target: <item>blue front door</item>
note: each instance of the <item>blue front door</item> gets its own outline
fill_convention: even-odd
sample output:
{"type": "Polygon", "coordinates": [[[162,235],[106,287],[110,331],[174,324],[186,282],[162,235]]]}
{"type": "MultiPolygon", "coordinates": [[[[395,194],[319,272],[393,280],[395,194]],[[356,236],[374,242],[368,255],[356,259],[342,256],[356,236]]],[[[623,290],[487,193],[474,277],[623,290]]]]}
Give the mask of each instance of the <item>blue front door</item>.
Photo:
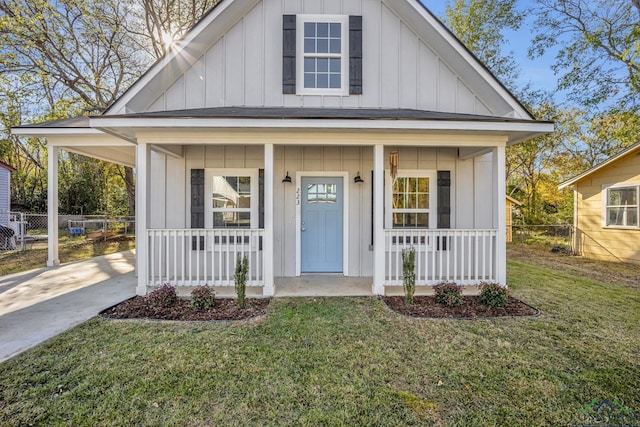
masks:
{"type": "Polygon", "coordinates": [[[301,225],[301,272],[343,272],[343,179],[332,177],[303,177],[302,182],[301,225]]]}

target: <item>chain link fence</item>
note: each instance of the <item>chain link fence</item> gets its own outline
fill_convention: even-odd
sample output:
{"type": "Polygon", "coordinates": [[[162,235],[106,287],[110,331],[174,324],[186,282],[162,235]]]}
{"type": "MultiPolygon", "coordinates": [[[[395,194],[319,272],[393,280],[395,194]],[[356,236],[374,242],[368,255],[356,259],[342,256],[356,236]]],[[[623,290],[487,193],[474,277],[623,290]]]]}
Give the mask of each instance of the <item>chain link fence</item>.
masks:
{"type": "MultiPolygon", "coordinates": [[[[79,240],[83,238],[87,240],[106,240],[122,236],[135,235],[135,218],[127,216],[118,217],[90,215],[58,215],[58,229],[59,239],[63,241],[72,239],[79,240]]],[[[0,212],[0,251],[6,251],[17,250],[22,251],[46,246],[48,238],[48,217],[46,213],[36,213],[8,212],[0,212]]]]}
{"type": "Polygon", "coordinates": [[[569,254],[573,254],[573,249],[572,245],[574,232],[573,225],[569,224],[539,225],[512,224],[512,232],[513,236],[512,241],[514,245],[540,245],[551,246],[551,250],[555,252],[561,252],[569,254]]]}

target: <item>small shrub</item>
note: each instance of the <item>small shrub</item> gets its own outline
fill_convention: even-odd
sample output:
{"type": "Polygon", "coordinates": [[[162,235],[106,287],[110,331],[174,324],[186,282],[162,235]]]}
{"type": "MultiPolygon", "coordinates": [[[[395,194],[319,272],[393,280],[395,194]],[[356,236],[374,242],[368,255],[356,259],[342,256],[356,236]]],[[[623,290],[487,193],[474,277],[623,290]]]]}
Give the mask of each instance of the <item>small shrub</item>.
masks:
{"type": "Polygon", "coordinates": [[[406,305],[412,305],[413,303],[415,291],[415,248],[406,248],[402,250],[403,274],[403,285],[406,305]]]}
{"type": "Polygon", "coordinates": [[[442,304],[449,307],[455,307],[460,305],[464,302],[462,295],[462,287],[454,283],[450,282],[442,282],[434,287],[435,294],[435,298],[437,303],[442,304]]]}
{"type": "Polygon", "coordinates": [[[237,295],[237,299],[236,303],[239,308],[245,308],[246,304],[245,298],[246,294],[246,285],[248,269],[248,260],[247,256],[242,257],[240,254],[238,254],[235,271],[234,277],[235,287],[237,295]]]}
{"type": "Polygon", "coordinates": [[[176,287],[166,284],[151,292],[147,297],[147,301],[152,307],[159,308],[166,308],[172,306],[177,300],[177,296],[176,287]]]}
{"type": "Polygon", "coordinates": [[[482,283],[481,286],[481,292],[479,298],[479,302],[488,306],[493,307],[505,307],[508,302],[508,292],[507,288],[495,283],[482,283]]]}
{"type": "Polygon", "coordinates": [[[190,304],[192,308],[198,311],[204,311],[208,310],[214,306],[215,300],[215,294],[214,290],[210,287],[205,285],[197,287],[191,292],[191,300],[190,304]]]}

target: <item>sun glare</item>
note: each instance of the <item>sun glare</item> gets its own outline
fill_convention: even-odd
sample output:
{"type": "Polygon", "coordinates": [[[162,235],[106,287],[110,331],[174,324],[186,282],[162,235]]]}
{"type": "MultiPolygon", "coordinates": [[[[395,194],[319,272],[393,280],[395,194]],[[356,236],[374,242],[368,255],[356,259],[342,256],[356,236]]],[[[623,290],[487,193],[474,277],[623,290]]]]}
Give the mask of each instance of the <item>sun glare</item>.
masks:
{"type": "Polygon", "coordinates": [[[176,40],[175,41],[175,36],[171,34],[168,32],[163,32],[162,35],[162,41],[165,47],[168,47],[172,45],[176,40]]]}

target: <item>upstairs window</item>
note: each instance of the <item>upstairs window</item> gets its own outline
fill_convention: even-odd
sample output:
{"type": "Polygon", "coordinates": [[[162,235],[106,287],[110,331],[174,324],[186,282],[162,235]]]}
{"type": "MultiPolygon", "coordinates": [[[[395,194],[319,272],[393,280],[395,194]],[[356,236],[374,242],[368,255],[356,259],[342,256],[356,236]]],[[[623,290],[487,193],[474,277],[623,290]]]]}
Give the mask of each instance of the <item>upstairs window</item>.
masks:
{"type": "Polygon", "coordinates": [[[303,94],[348,95],[348,72],[349,68],[348,35],[348,16],[302,15],[298,15],[297,20],[298,34],[297,47],[298,93],[303,94]]]}
{"type": "Polygon", "coordinates": [[[635,185],[631,186],[618,186],[605,188],[605,216],[604,221],[606,226],[611,227],[639,227],[639,223],[638,216],[640,207],[639,203],[640,199],[640,185],[635,185]]]}

